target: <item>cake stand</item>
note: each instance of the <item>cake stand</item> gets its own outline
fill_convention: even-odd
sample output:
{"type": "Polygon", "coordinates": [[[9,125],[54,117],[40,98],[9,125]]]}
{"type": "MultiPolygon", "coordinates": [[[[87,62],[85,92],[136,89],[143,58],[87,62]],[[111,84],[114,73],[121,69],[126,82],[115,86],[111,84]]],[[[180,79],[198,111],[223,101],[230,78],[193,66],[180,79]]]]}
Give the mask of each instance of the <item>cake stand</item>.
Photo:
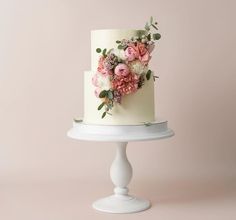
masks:
{"type": "Polygon", "coordinates": [[[103,198],[98,200],[93,203],[93,208],[100,211],[111,213],[133,213],[143,211],[150,208],[151,204],[148,200],[135,197],[128,194],[128,190],[127,186],[132,178],[132,167],[127,158],[126,149],[128,142],[135,141],[144,141],[161,139],[170,137],[174,135],[174,132],[168,128],[168,123],[164,120],[160,120],[150,123],[146,123],[139,125],[95,125],[83,123],[82,119],[77,121],[78,122],[73,122],[73,127],[68,131],[67,135],[71,138],[79,140],[94,141],[111,142],[115,142],[117,146],[116,155],[110,169],[110,176],[112,181],[115,186],[113,195],[103,198]]]}

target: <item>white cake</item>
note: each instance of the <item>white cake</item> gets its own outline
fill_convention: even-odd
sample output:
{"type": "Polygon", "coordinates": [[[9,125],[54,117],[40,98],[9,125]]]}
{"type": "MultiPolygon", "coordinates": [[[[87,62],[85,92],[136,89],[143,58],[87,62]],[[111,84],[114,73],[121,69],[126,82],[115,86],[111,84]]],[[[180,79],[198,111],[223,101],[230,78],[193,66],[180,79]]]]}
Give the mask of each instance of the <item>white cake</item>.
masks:
{"type": "MultiPolygon", "coordinates": [[[[88,124],[109,125],[136,125],[155,121],[154,96],[154,81],[151,72],[151,79],[147,80],[144,76],[143,81],[142,87],[135,92],[122,96],[122,100],[121,103],[114,102],[112,108],[107,112],[106,117],[101,117],[103,112],[102,110],[98,110],[98,106],[102,103],[102,98],[97,97],[94,92],[95,88],[92,82],[92,80],[97,71],[100,54],[96,52],[96,48],[105,48],[109,49],[113,48],[117,48],[116,40],[129,39],[139,37],[145,34],[145,30],[92,30],[91,33],[91,71],[84,71],[84,117],[83,121],[88,124]]],[[[144,68],[148,68],[147,64],[144,68]]],[[[109,77],[110,80],[113,77],[109,77]]]]}

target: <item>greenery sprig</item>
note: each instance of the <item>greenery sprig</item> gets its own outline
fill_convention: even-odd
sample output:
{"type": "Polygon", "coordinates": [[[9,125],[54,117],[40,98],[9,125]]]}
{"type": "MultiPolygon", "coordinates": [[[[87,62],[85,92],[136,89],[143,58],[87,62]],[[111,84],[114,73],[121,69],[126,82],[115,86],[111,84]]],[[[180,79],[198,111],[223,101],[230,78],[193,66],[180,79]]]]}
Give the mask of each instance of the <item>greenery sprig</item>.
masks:
{"type": "Polygon", "coordinates": [[[156,32],[157,33],[152,33],[152,29],[155,29],[155,31],[158,31],[158,26],[157,28],[158,23],[155,21],[154,21],[152,16],[151,15],[149,22],[147,22],[145,26],[145,30],[148,32],[147,36],[148,40],[153,40],[155,41],[160,39],[161,37],[160,33],[156,32]]]}
{"type": "Polygon", "coordinates": [[[98,53],[102,53],[102,54],[105,58],[107,55],[107,49],[105,47],[103,50],[100,48],[96,48],[96,52],[98,53]]]}
{"type": "Polygon", "coordinates": [[[103,112],[102,117],[103,119],[107,114],[111,115],[111,113],[109,111],[112,109],[113,105],[113,96],[114,98],[113,91],[111,90],[102,90],[99,95],[99,98],[103,98],[103,102],[99,105],[97,109],[100,110],[104,107],[105,107],[105,111],[103,112]]]}

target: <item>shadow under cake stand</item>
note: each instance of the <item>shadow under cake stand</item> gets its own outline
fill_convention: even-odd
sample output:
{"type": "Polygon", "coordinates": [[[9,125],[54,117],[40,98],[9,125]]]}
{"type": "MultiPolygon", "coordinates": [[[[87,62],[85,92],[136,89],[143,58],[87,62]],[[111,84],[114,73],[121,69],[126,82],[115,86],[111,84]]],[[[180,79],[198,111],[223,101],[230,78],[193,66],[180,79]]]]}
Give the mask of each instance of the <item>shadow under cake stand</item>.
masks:
{"type": "Polygon", "coordinates": [[[111,213],[133,213],[143,211],[150,208],[151,204],[149,200],[138,198],[134,196],[129,195],[127,186],[132,178],[132,167],[127,158],[126,149],[128,142],[135,141],[143,141],[156,140],[170,137],[174,135],[174,132],[168,128],[168,123],[164,120],[160,120],[150,123],[138,125],[99,125],[85,124],[82,120],[77,122],[73,122],[73,127],[68,131],[67,135],[71,138],[79,140],[94,141],[111,142],[115,142],[117,146],[116,155],[110,169],[110,176],[113,183],[115,185],[114,194],[112,195],[98,200],[93,203],[93,208],[100,211],[111,213]]]}

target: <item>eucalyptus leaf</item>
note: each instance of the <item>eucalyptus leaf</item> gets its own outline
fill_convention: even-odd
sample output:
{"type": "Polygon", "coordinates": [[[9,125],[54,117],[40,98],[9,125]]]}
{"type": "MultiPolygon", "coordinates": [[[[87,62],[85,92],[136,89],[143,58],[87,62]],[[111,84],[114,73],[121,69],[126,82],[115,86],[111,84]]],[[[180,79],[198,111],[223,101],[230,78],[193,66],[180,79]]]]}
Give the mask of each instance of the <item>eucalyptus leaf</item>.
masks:
{"type": "Polygon", "coordinates": [[[83,122],[83,119],[79,119],[75,118],[74,119],[73,118],[74,122],[79,123],[79,122],[83,122]]]}
{"type": "Polygon", "coordinates": [[[102,117],[103,119],[106,115],[106,112],[103,112],[102,117]]]}
{"type": "Polygon", "coordinates": [[[99,95],[100,98],[103,98],[107,96],[107,91],[106,90],[102,90],[99,95]]]}
{"type": "Polygon", "coordinates": [[[113,99],[113,92],[110,90],[109,90],[107,95],[109,99],[113,99]]]}
{"type": "Polygon", "coordinates": [[[113,50],[114,49],[109,49],[107,52],[107,54],[110,54],[113,50]]]}
{"type": "Polygon", "coordinates": [[[150,70],[148,70],[146,74],[146,79],[149,80],[151,76],[152,71],[150,70]]]}
{"type": "Polygon", "coordinates": [[[121,45],[117,45],[119,46],[116,48],[120,49],[124,49],[125,48],[121,45]]]}
{"type": "Polygon", "coordinates": [[[97,53],[101,53],[102,49],[101,51],[101,48],[97,48],[96,51],[97,53]]]}
{"type": "Polygon", "coordinates": [[[153,24],[151,24],[153,28],[155,28],[157,30],[159,29],[153,24]]]}
{"type": "Polygon", "coordinates": [[[153,22],[153,17],[151,15],[150,20],[151,25],[153,22]]]}
{"type": "Polygon", "coordinates": [[[104,49],[102,53],[104,57],[105,55],[106,57],[106,53],[107,49],[104,49]]]}
{"type": "Polygon", "coordinates": [[[98,107],[98,110],[101,110],[105,103],[106,102],[102,102],[98,107]]]}
{"type": "Polygon", "coordinates": [[[158,40],[162,37],[161,36],[159,33],[154,33],[156,34],[152,34],[154,35],[152,36],[154,40],[158,40]]]}
{"type": "Polygon", "coordinates": [[[150,122],[144,122],[144,125],[147,126],[151,126],[153,124],[150,122]]]}
{"type": "Polygon", "coordinates": [[[110,110],[111,110],[113,106],[110,104],[107,105],[109,111],[110,110]]]}
{"type": "Polygon", "coordinates": [[[146,31],[150,31],[150,28],[148,23],[146,23],[145,28],[146,31]]]}

